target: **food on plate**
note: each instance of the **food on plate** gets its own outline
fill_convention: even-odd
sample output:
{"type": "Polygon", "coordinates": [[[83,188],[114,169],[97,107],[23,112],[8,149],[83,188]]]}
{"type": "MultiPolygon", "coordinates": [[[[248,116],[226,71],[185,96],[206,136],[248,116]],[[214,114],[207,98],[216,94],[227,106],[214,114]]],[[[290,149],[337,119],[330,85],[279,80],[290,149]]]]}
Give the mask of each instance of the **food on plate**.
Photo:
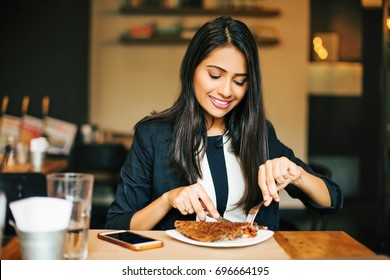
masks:
{"type": "Polygon", "coordinates": [[[251,226],[249,222],[212,222],[190,221],[177,220],[174,224],[176,230],[185,236],[194,240],[205,242],[210,242],[231,240],[235,240],[239,238],[252,238],[257,236],[257,232],[259,228],[255,225],[251,226]]]}

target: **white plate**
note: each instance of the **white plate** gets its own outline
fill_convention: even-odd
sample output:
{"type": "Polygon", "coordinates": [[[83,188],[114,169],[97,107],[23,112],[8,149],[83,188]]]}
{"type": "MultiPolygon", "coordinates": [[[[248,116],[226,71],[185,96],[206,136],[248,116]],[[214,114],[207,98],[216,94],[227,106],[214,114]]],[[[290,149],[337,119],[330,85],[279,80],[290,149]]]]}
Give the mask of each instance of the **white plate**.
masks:
{"type": "Polygon", "coordinates": [[[165,233],[173,238],[183,242],[191,244],[200,246],[213,247],[241,247],[248,246],[260,243],[272,237],[275,232],[268,230],[259,230],[256,237],[252,238],[240,238],[235,240],[229,241],[202,242],[191,239],[183,235],[174,229],[170,230],[166,230],[165,233]]]}

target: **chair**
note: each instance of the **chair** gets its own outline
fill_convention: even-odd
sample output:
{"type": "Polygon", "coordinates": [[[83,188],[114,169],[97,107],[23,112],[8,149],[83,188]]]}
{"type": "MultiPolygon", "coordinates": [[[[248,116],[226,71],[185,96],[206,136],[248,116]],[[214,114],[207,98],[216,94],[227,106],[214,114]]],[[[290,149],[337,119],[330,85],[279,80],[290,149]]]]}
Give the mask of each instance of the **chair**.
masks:
{"type": "Polygon", "coordinates": [[[93,174],[95,176],[94,185],[94,192],[92,205],[91,228],[104,228],[107,211],[114,197],[119,181],[119,174],[127,156],[128,152],[124,145],[117,143],[95,143],[91,144],[83,144],[76,147],[74,149],[71,160],[71,164],[73,171],[93,174]]]}
{"type": "Polygon", "coordinates": [[[6,214],[4,230],[4,235],[16,235],[15,231],[13,227],[9,225],[8,221],[13,218],[9,205],[10,203],[19,199],[35,196],[47,196],[47,192],[46,175],[42,173],[34,173],[0,173],[0,188],[6,196],[6,214]]]}
{"type": "Polygon", "coordinates": [[[96,175],[106,175],[107,179],[103,179],[105,176],[96,176],[95,181],[96,184],[103,183],[108,183],[114,192],[116,192],[118,181],[119,173],[125,161],[127,154],[127,150],[122,144],[116,143],[109,143],[99,144],[85,144],[75,147],[72,161],[73,168],[75,172],[85,172],[92,173],[96,175]]]}

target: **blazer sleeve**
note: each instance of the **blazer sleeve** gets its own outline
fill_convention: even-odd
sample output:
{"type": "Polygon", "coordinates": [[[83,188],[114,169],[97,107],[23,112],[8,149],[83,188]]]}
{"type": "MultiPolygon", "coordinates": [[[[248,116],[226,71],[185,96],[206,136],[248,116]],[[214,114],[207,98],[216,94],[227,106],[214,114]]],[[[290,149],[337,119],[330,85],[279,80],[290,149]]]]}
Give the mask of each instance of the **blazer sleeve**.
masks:
{"type": "Polygon", "coordinates": [[[111,229],[129,229],[131,219],[136,212],[144,207],[149,203],[153,187],[152,181],[153,179],[153,157],[154,139],[152,134],[154,130],[148,127],[149,126],[139,125],[135,131],[132,145],[124,165],[121,170],[119,183],[115,199],[108,211],[107,215],[106,228],[111,229]]]}
{"type": "Polygon", "coordinates": [[[309,208],[314,209],[322,213],[335,213],[341,211],[343,206],[343,195],[340,188],[338,184],[337,184],[329,178],[322,174],[316,173],[311,169],[309,165],[305,163],[294,155],[294,152],[290,148],[286,146],[277,138],[275,130],[273,126],[269,122],[268,131],[268,138],[269,150],[270,158],[276,158],[284,156],[286,157],[301,167],[308,172],[321,178],[325,183],[328,189],[331,199],[331,207],[323,207],[319,205],[312,200],[302,191],[294,185],[290,184],[285,188],[288,194],[292,197],[301,200],[304,205],[309,208]]]}

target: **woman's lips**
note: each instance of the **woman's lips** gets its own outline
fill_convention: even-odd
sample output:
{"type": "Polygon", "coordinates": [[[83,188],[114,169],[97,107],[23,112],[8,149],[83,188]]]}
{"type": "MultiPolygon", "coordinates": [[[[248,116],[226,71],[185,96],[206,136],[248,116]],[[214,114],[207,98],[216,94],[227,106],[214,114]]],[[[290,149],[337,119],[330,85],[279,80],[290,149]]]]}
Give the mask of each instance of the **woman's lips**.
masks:
{"type": "Polygon", "coordinates": [[[231,102],[232,101],[225,101],[215,98],[211,96],[209,96],[210,99],[214,106],[220,109],[225,109],[229,107],[231,102]]]}

